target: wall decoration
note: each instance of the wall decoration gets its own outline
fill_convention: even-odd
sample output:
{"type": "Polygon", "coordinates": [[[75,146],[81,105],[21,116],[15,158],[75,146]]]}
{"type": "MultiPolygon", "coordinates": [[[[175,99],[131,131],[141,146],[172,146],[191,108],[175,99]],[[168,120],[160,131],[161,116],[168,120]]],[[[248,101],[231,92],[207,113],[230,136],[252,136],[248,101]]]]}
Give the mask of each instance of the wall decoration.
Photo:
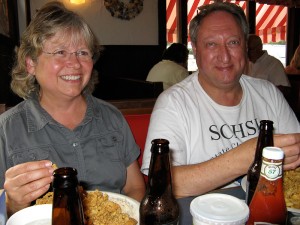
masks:
{"type": "Polygon", "coordinates": [[[143,9],[143,1],[145,0],[129,0],[129,2],[127,3],[120,0],[104,0],[104,4],[107,10],[110,12],[112,17],[115,17],[124,20],[130,20],[134,18],[139,14],[140,14],[143,9]]]}

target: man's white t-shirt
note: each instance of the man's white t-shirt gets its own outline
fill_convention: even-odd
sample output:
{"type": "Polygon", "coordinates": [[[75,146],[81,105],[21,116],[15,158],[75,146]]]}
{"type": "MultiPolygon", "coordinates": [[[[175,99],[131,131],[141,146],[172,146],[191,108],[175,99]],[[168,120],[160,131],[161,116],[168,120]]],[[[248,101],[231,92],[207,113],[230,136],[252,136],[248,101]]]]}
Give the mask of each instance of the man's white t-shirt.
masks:
{"type": "Polygon", "coordinates": [[[163,138],[169,140],[171,157],[173,165],[183,165],[200,163],[214,158],[234,148],[249,139],[258,136],[260,120],[272,120],[274,123],[274,133],[289,133],[300,132],[300,125],[294,113],[279,90],[272,84],[268,81],[243,75],[240,80],[243,91],[243,96],[239,105],[231,107],[219,105],[212,100],[206,93],[200,85],[198,81],[198,72],[195,72],[183,81],[173,86],[161,94],[158,99],[153,110],[147,136],[143,158],[142,169],[143,173],[148,174],[148,170],[151,156],[150,148],[152,139],[163,138]]]}

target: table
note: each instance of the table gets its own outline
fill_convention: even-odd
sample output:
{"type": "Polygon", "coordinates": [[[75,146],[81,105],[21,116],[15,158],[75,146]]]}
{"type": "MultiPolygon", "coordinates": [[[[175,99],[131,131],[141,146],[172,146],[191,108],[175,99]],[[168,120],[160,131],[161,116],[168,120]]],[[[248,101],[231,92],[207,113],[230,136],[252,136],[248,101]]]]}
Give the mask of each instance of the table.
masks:
{"type": "MultiPolygon", "coordinates": [[[[180,213],[180,219],[179,224],[182,225],[192,225],[192,216],[190,213],[190,205],[191,201],[197,196],[191,196],[193,197],[188,197],[177,199],[178,203],[179,203],[180,213]]],[[[217,190],[209,192],[210,193],[221,193],[230,195],[238,198],[244,200],[245,198],[245,193],[240,185],[239,187],[234,187],[221,189],[217,189],[217,190]]],[[[299,225],[300,223],[300,214],[296,215],[290,212],[288,212],[288,221],[287,225],[299,225]]]]}
{"type": "Polygon", "coordinates": [[[3,224],[4,225],[6,221],[6,208],[5,193],[3,189],[0,189],[0,224],[3,224]]]}
{"type": "MultiPolygon", "coordinates": [[[[190,205],[191,201],[197,196],[191,196],[193,197],[189,197],[181,198],[177,200],[179,204],[180,212],[180,225],[191,225],[192,223],[192,216],[190,213],[190,205]]],[[[212,193],[219,193],[228,194],[232,196],[234,196],[240,199],[245,199],[245,193],[241,187],[239,185],[238,187],[234,187],[221,189],[218,189],[214,191],[209,192],[212,193]]]]}

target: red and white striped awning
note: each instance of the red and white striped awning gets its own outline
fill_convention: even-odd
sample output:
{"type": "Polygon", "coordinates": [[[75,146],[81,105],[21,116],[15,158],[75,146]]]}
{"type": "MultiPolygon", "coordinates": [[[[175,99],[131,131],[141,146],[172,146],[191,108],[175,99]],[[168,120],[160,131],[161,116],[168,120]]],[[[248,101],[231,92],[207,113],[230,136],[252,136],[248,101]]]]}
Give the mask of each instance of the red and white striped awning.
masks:
{"type": "Polygon", "coordinates": [[[260,36],[263,42],[264,43],[277,42],[286,40],[286,34],[287,12],[287,7],[275,5],[257,4],[256,5],[256,34],[260,36]]]}
{"type": "MultiPolygon", "coordinates": [[[[256,3],[256,33],[260,36],[263,41],[263,43],[276,42],[283,40],[284,42],[286,39],[286,28],[287,12],[287,8],[283,6],[272,5],[260,4],[256,3]]],[[[176,0],[167,0],[167,41],[171,43],[177,41],[177,32],[176,9],[176,0]]],[[[204,4],[208,4],[214,1],[209,0],[187,0],[187,10],[188,8],[187,20],[188,24],[195,15],[196,15],[198,7],[204,4]]],[[[247,1],[234,1],[226,0],[226,1],[235,3],[239,5],[243,8],[246,14],[246,7],[247,1]]]]}

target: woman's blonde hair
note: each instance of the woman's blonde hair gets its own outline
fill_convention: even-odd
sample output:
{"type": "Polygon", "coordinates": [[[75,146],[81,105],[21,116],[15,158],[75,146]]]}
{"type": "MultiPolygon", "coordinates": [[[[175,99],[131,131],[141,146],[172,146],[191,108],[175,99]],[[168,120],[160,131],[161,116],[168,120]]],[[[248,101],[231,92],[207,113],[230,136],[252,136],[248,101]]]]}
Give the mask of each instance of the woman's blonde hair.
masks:
{"type": "MultiPolygon", "coordinates": [[[[69,31],[72,37],[76,41],[83,37],[89,49],[93,55],[94,64],[99,56],[100,50],[96,39],[87,23],[77,14],[65,8],[63,4],[59,2],[50,2],[44,6],[38,11],[29,25],[24,32],[20,42],[20,46],[17,51],[17,56],[14,67],[12,71],[12,77],[11,88],[17,95],[23,98],[28,98],[31,92],[39,92],[40,87],[34,76],[28,73],[26,67],[26,58],[30,58],[36,62],[38,57],[42,52],[44,42],[54,36],[59,31],[69,31]]],[[[84,89],[83,92],[92,93],[98,81],[98,76],[97,71],[93,70],[90,81],[84,89]]]]}

